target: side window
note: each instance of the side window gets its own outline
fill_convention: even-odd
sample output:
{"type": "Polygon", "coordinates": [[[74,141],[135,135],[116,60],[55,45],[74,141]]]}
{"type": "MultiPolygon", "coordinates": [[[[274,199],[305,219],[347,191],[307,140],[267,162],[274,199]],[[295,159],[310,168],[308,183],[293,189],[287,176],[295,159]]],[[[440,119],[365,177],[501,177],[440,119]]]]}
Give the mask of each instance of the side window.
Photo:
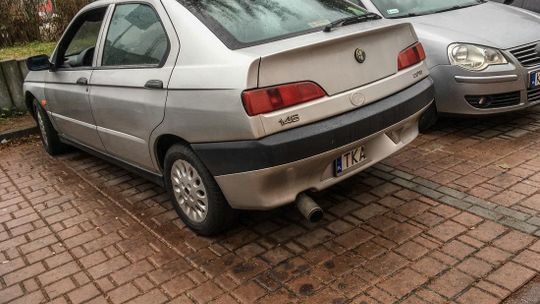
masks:
{"type": "Polygon", "coordinates": [[[142,4],[124,4],[116,6],[107,35],[103,53],[102,66],[118,66],[147,65],[156,66],[160,64],[166,55],[168,50],[168,39],[165,31],[156,12],[150,6],[142,4]]]}
{"type": "Polygon", "coordinates": [[[80,16],[73,22],[72,26],[68,29],[64,38],[59,45],[57,64],[62,68],[91,67],[98,38],[107,7],[89,11],[80,16]]]}

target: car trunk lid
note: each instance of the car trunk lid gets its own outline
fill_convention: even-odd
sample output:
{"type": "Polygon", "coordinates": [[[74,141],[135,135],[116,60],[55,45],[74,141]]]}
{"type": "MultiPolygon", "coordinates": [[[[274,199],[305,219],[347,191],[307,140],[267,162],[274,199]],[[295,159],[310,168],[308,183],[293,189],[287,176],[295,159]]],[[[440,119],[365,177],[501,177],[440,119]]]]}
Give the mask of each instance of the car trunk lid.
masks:
{"type": "MultiPolygon", "coordinates": [[[[259,71],[259,87],[264,87],[300,81],[312,81],[320,85],[330,96],[377,81],[394,74],[399,70],[397,60],[400,52],[417,41],[414,31],[408,22],[387,26],[373,26],[366,28],[364,24],[335,29],[330,33],[316,33],[308,36],[313,37],[302,39],[290,39],[300,42],[295,46],[263,55],[261,59],[259,71]],[[311,43],[314,38],[319,41],[311,43]],[[356,27],[356,31],[350,31],[356,27]]],[[[286,47],[289,43],[282,43],[286,47]]],[[[382,23],[378,21],[372,23],[382,23]]]]}
{"type": "Polygon", "coordinates": [[[272,91],[277,87],[287,84],[309,81],[317,84],[326,92],[326,96],[258,115],[252,118],[260,120],[265,136],[322,120],[354,110],[387,97],[405,89],[429,75],[424,61],[398,72],[398,57],[402,51],[417,43],[417,37],[410,23],[399,23],[395,21],[381,20],[338,28],[329,33],[319,32],[249,48],[241,51],[260,58],[257,88],[251,87],[247,91],[266,89],[272,91]],[[366,59],[361,64],[355,57],[356,50],[364,50],[366,59]]]}

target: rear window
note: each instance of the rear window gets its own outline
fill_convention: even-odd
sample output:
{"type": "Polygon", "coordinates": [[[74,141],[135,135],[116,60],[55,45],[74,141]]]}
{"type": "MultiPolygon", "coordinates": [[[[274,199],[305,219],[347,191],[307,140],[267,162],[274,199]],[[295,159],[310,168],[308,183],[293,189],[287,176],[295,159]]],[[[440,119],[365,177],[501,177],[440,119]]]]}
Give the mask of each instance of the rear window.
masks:
{"type": "Polygon", "coordinates": [[[342,0],[178,0],[200,19],[229,47],[234,49],[286,38],[322,29],[331,22],[348,17],[363,15],[367,12],[358,6],[342,0]]]}

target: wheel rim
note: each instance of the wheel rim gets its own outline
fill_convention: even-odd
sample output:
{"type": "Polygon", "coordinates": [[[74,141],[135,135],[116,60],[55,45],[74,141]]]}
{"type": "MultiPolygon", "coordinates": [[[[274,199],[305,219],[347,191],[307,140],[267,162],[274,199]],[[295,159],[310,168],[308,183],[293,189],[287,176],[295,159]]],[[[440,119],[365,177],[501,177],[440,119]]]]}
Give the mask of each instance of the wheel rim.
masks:
{"type": "Polygon", "coordinates": [[[37,118],[39,127],[41,134],[42,139],[45,145],[48,146],[48,140],[46,131],[42,115],[38,109],[37,112],[37,118]]]}
{"type": "Polygon", "coordinates": [[[185,215],[192,221],[199,223],[205,220],[208,212],[208,199],[207,192],[203,183],[202,179],[196,169],[189,163],[183,160],[178,160],[173,163],[171,174],[171,182],[176,201],[185,215]]]}

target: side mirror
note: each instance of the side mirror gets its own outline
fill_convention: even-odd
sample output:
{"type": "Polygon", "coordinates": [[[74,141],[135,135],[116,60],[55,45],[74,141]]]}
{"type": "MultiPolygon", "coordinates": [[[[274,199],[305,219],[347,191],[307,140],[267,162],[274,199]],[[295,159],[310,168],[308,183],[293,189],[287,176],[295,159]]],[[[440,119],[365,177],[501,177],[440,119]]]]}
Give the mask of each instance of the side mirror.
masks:
{"type": "Polygon", "coordinates": [[[37,55],[39,56],[34,56],[27,59],[26,63],[28,70],[33,71],[40,71],[47,70],[51,69],[53,65],[51,63],[49,59],[49,56],[45,55],[37,55]]]}

